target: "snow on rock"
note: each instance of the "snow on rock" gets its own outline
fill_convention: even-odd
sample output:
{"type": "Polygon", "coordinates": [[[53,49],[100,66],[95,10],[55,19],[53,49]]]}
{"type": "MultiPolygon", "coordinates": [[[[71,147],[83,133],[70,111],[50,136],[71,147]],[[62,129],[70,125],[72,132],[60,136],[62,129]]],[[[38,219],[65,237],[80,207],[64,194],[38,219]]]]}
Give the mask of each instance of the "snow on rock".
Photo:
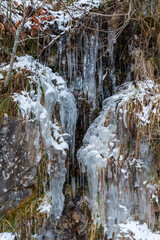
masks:
{"type": "Polygon", "coordinates": [[[138,240],[160,240],[160,233],[152,233],[150,229],[149,230],[146,223],[142,224],[141,224],[137,221],[128,221],[128,223],[126,224],[119,224],[120,230],[120,232],[119,237],[123,237],[122,236],[131,240],[135,239],[138,240]]]}

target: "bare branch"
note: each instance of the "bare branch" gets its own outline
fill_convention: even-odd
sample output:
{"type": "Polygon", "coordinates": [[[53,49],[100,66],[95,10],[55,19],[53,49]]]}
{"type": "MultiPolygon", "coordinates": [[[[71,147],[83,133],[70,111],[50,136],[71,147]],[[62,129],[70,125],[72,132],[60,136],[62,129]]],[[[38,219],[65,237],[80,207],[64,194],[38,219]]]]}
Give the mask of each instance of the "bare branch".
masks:
{"type": "Polygon", "coordinates": [[[13,49],[12,51],[10,64],[7,74],[7,75],[4,82],[4,87],[6,88],[8,85],[11,74],[13,67],[14,62],[18,46],[19,38],[19,37],[24,25],[25,19],[26,18],[24,15],[23,20],[22,22],[17,29],[14,43],[13,49]]]}
{"type": "Polygon", "coordinates": [[[48,45],[43,48],[38,56],[39,58],[41,55],[44,51],[46,49],[52,45],[55,41],[59,39],[62,34],[57,36],[53,39],[52,40],[48,45]]]}

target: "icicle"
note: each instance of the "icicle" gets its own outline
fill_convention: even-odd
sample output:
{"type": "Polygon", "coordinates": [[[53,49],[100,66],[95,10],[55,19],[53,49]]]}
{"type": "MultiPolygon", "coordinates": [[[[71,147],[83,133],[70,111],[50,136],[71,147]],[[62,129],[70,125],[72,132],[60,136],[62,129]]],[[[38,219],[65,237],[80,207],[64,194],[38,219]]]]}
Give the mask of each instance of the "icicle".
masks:
{"type": "Polygon", "coordinates": [[[43,83],[43,87],[45,100],[46,109],[49,116],[49,118],[51,118],[53,111],[54,108],[58,97],[58,93],[57,91],[51,83],[50,84],[48,83],[43,83]]]}
{"type": "Polygon", "coordinates": [[[74,79],[76,79],[76,54],[75,50],[73,50],[72,55],[73,71],[74,79]]]}
{"type": "Polygon", "coordinates": [[[80,184],[79,175],[76,180],[77,180],[77,188],[81,187],[80,186],[80,184]]]}
{"type": "Polygon", "coordinates": [[[96,81],[95,77],[96,71],[96,64],[98,56],[98,24],[97,26],[97,31],[96,36],[91,36],[89,41],[87,36],[84,36],[84,46],[85,50],[83,58],[83,78],[84,76],[83,85],[83,90],[86,96],[88,93],[88,102],[92,105],[94,109],[96,105],[96,81]]]}
{"type": "Polygon", "coordinates": [[[58,163],[54,168],[54,173],[52,179],[51,185],[52,195],[52,200],[53,214],[56,219],[60,218],[62,214],[62,212],[64,208],[64,203],[63,186],[65,181],[65,177],[67,170],[66,172],[65,165],[65,161],[59,158],[58,163]]]}
{"type": "Polygon", "coordinates": [[[69,48],[67,52],[67,56],[68,70],[68,76],[70,80],[70,84],[71,83],[72,75],[72,63],[71,52],[71,48],[69,48]]]}
{"type": "Polygon", "coordinates": [[[114,29],[110,28],[108,30],[108,43],[107,50],[109,54],[109,70],[108,68],[110,79],[111,77],[112,83],[113,93],[115,92],[116,84],[115,68],[114,53],[114,45],[116,42],[116,31],[114,29]]]}
{"type": "Polygon", "coordinates": [[[88,44],[88,37],[86,36],[84,36],[84,49],[83,64],[83,79],[84,77],[83,82],[83,91],[85,95],[87,94],[88,90],[88,86],[87,82],[88,76],[88,71],[87,67],[89,63],[88,60],[88,47],[89,49],[88,44]]]}
{"type": "Polygon", "coordinates": [[[60,38],[58,47],[59,51],[59,73],[61,73],[61,69],[62,57],[62,50],[63,48],[62,43],[62,39],[60,38]]]}
{"type": "Polygon", "coordinates": [[[70,144],[71,148],[70,153],[71,151],[71,157],[73,164],[74,162],[75,144],[75,135],[77,119],[77,113],[76,102],[74,97],[71,92],[67,91],[69,90],[65,90],[61,92],[59,96],[60,110],[60,117],[62,125],[64,132],[67,132],[71,137],[71,142],[70,144]]]}
{"type": "Polygon", "coordinates": [[[102,103],[104,99],[103,86],[103,76],[102,61],[102,55],[97,63],[97,68],[99,83],[99,89],[98,89],[100,96],[99,95],[100,99],[99,98],[100,102],[101,103],[102,103]]]}
{"type": "Polygon", "coordinates": [[[75,181],[75,177],[72,177],[71,181],[72,189],[72,195],[74,200],[75,198],[75,197],[76,191],[75,193],[76,188],[75,181]]]}
{"type": "Polygon", "coordinates": [[[63,76],[66,80],[66,56],[63,56],[62,63],[63,72],[63,76]]]}

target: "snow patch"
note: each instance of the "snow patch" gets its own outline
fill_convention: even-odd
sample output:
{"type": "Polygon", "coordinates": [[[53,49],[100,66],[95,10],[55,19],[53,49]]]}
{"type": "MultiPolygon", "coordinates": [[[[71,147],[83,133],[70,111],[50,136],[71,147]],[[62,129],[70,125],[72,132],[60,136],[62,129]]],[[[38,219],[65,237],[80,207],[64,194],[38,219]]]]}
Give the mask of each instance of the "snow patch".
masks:
{"type": "Polygon", "coordinates": [[[122,236],[127,238],[127,236],[130,240],[134,239],[139,240],[160,240],[160,234],[152,233],[150,229],[149,230],[146,223],[142,224],[141,224],[137,221],[132,221],[125,224],[119,224],[120,230],[120,232],[119,237],[123,237],[122,236]]]}
{"type": "Polygon", "coordinates": [[[41,213],[46,213],[47,215],[47,219],[48,219],[52,212],[51,198],[52,198],[51,192],[46,192],[41,204],[39,206],[37,210],[38,211],[41,213]]]}
{"type": "Polygon", "coordinates": [[[12,233],[6,232],[2,233],[0,233],[0,240],[15,240],[16,235],[12,233]]]}

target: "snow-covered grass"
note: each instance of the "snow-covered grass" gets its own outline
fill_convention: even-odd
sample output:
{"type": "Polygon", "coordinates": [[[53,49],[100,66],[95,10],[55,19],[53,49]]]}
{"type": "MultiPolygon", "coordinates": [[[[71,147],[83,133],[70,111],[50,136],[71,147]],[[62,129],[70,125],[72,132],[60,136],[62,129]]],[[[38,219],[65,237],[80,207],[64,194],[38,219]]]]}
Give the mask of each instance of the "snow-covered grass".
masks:
{"type": "Polygon", "coordinates": [[[43,197],[42,201],[37,210],[38,211],[41,213],[46,213],[47,215],[47,220],[51,214],[52,210],[51,200],[52,196],[52,193],[50,192],[46,192],[44,198],[43,197]]]}
{"type": "Polygon", "coordinates": [[[127,108],[128,113],[132,114],[132,117],[135,116],[135,118],[141,122],[142,127],[146,126],[146,125],[151,123],[151,119],[155,116],[157,116],[159,109],[159,97],[160,89],[159,85],[154,83],[154,81],[150,80],[143,82],[138,82],[137,85],[137,91],[133,99],[133,100],[128,103],[128,110],[127,108]]]}
{"type": "Polygon", "coordinates": [[[149,230],[146,223],[142,224],[141,224],[137,221],[131,221],[126,224],[119,224],[120,228],[119,240],[121,237],[126,238],[129,240],[160,240],[160,233],[152,233],[150,229],[149,230]]]}

